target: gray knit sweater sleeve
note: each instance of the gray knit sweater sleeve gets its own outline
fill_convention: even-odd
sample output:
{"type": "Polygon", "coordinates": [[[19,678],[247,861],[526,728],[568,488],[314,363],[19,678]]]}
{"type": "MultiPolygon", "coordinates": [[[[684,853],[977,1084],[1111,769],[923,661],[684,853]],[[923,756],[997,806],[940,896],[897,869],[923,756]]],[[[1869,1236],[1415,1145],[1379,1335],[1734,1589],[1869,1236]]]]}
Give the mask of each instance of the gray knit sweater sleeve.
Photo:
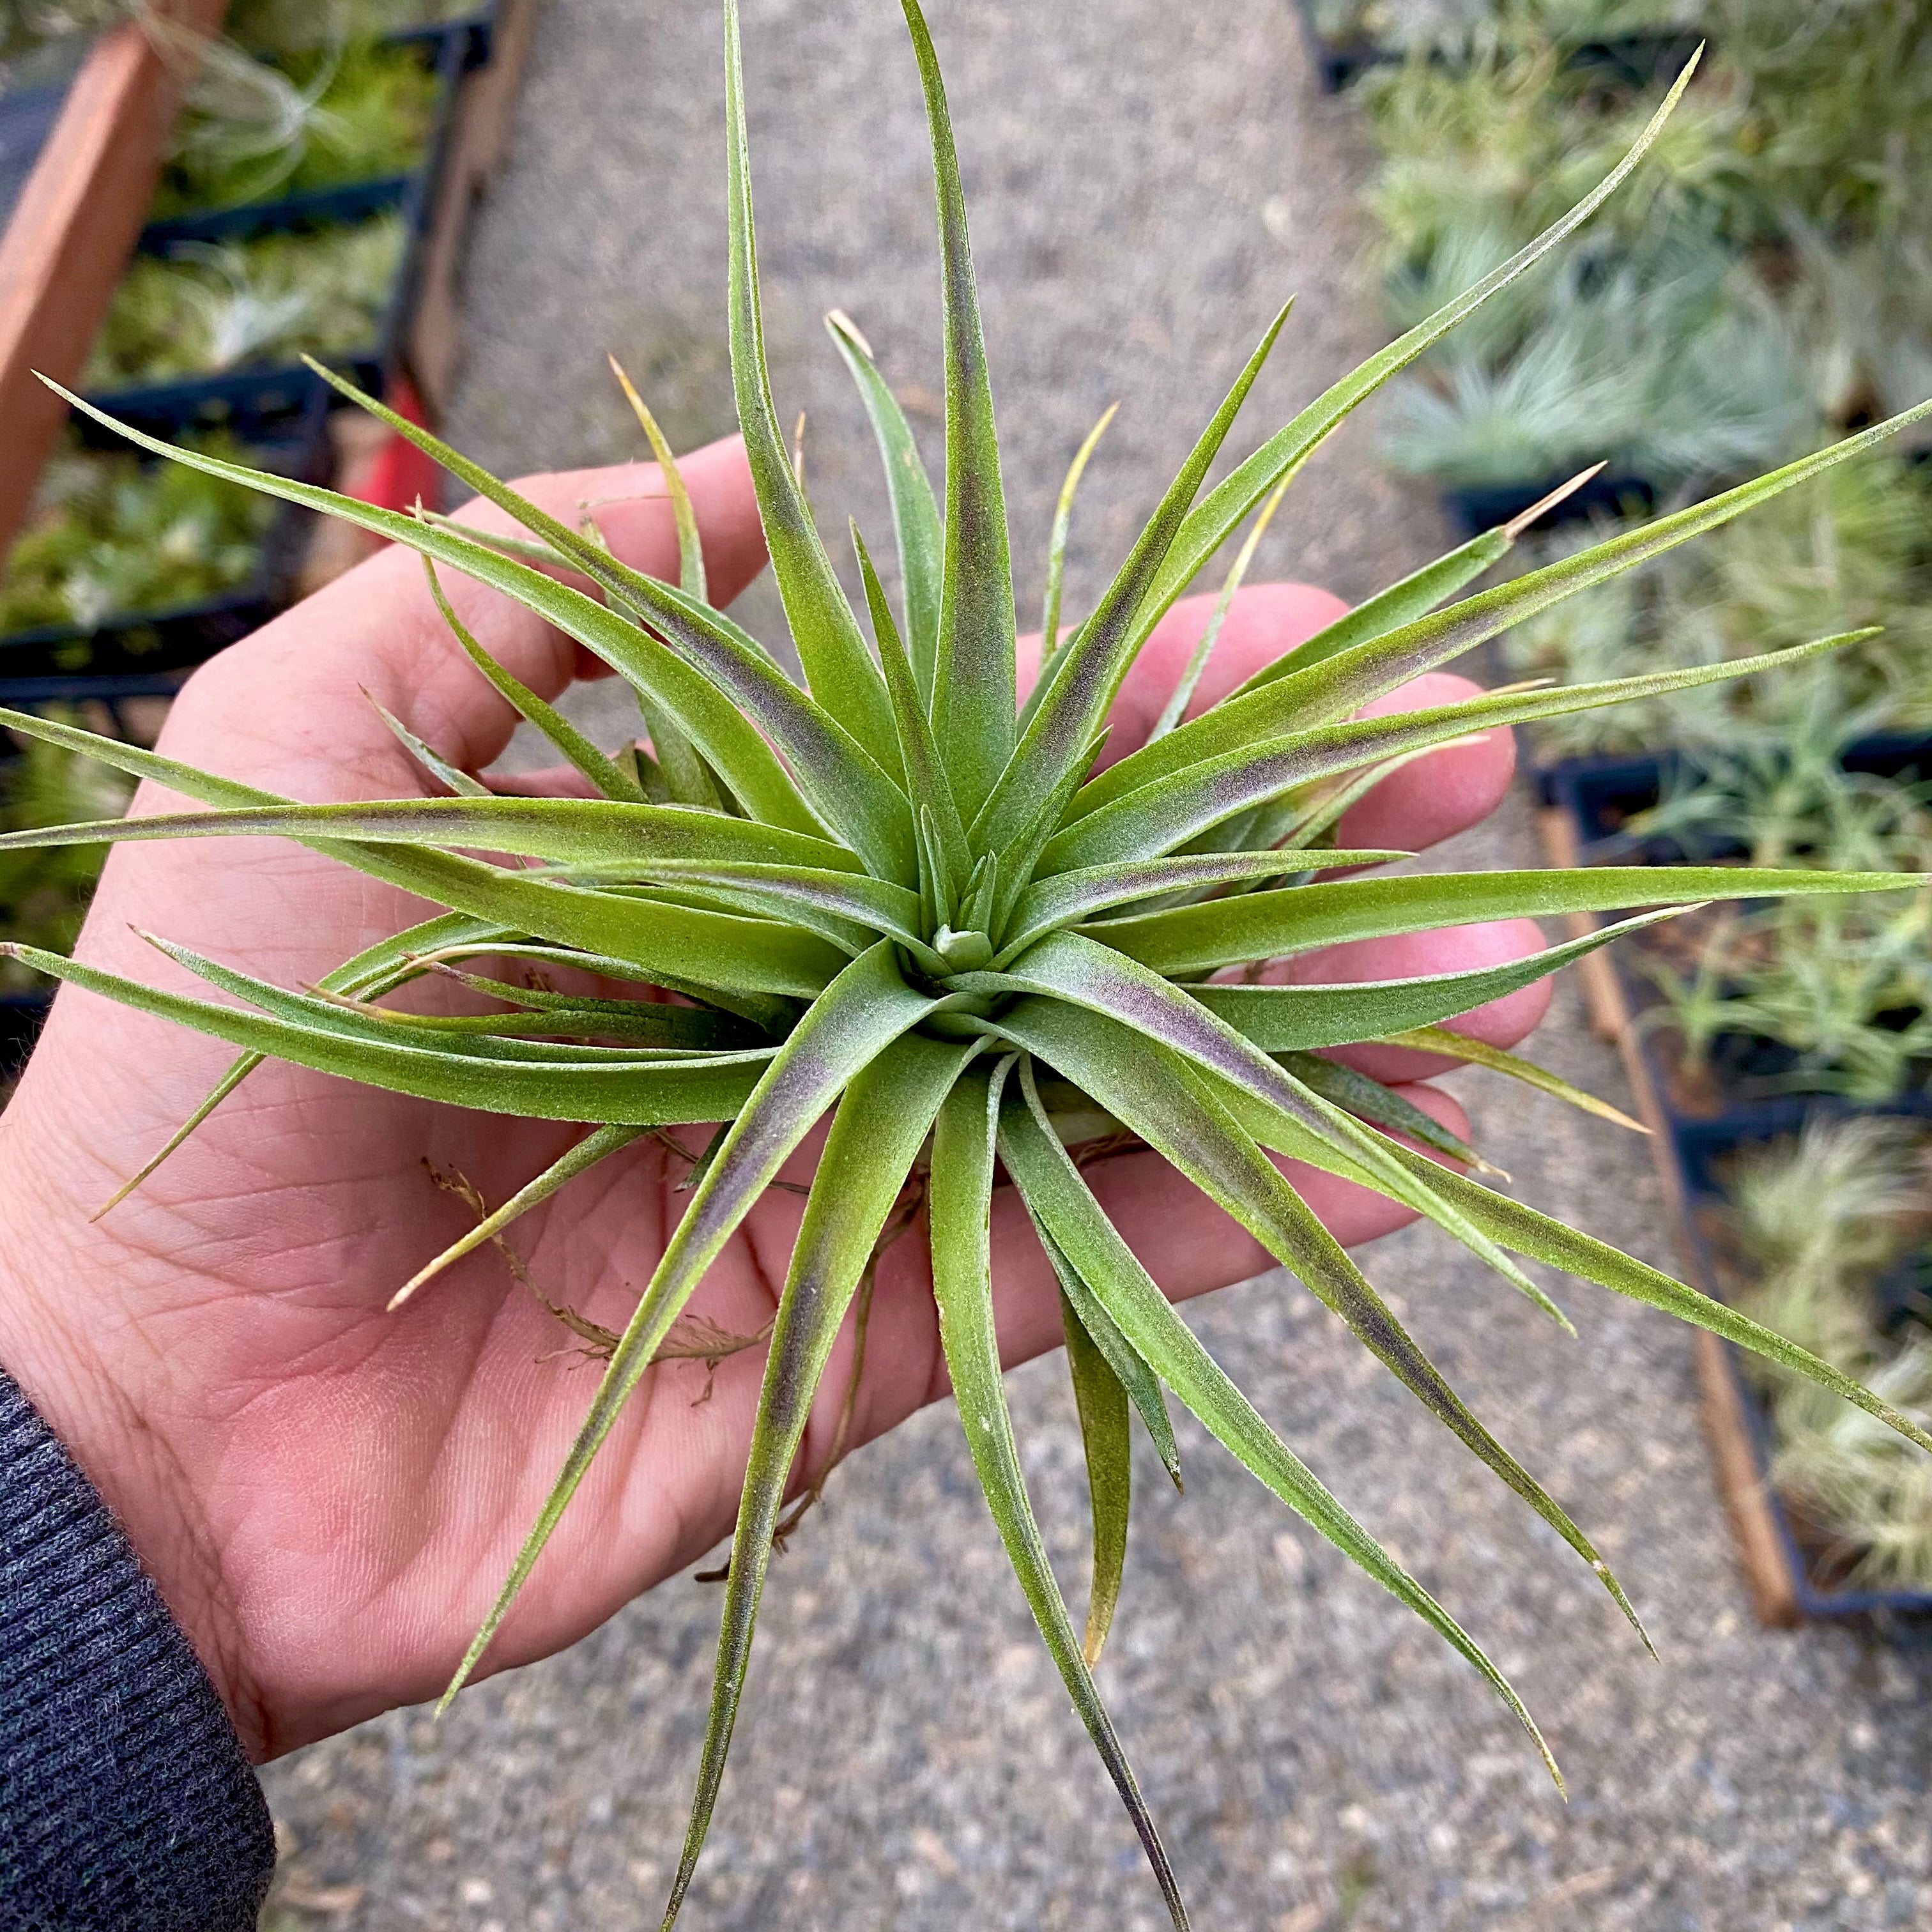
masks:
{"type": "Polygon", "coordinates": [[[104,1503],[12,1382],[0,1370],[0,1932],[244,1932],[254,1925],[274,1860],[272,1831],[260,1788],[211,1682],[104,1503]]]}

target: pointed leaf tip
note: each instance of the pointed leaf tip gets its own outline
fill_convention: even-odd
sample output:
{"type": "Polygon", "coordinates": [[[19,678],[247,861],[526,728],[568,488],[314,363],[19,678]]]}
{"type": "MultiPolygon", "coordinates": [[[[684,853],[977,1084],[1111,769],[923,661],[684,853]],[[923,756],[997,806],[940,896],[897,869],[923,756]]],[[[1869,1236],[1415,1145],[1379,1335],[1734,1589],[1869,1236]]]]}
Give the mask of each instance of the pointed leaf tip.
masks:
{"type": "Polygon", "coordinates": [[[876,355],[868,338],[844,310],[836,307],[826,312],[825,320],[833,329],[848,338],[867,358],[876,361],[876,355]]]}
{"type": "Polygon", "coordinates": [[[1568,500],[1609,466],[1606,458],[1588,466],[1551,490],[1502,526],[1504,532],[1513,542],[1534,526],[1545,514],[1568,500]]]}

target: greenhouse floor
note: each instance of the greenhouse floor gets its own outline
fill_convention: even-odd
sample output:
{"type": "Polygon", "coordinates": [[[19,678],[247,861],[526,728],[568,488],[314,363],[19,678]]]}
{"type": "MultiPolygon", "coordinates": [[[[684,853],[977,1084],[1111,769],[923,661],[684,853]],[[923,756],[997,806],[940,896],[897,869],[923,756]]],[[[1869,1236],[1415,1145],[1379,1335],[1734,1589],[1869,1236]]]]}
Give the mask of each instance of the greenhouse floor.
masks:
{"type": "MultiPolygon", "coordinates": [[[[1454,1248],[1412,1230],[1371,1251],[1371,1270],[1464,1394],[1600,1540],[1650,1624],[1663,1659],[1652,1664],[1588,1575],[1286,1279],[1273,1276],[1196,1305],[1190,1318],[1290,1440],[1499,1659],[1540,1716],[1571,1783],[1567,1808],[1473,1674],[1192,1430],[1181,1498],[1147,1460],[1126,1591],[1102,1679],[1201,1924],[1252,1932],[1498,1932],[1553,1925],[1709,1932],[1932,1924],[1932,1648],[1835,1628],[1768,1634],[1754,1624],[1700,1430],[1688,1332],[1591,1288],[1558,1287],[1583,1336],[1572,1344],[1454,1248]]],[[[1370,230],[1353,199],[1363,158],[1352,110],[1316,94],[1288,0],[1193,8],[1161,0],[964,0],[934,10],[972,196],[1025,610],[1037,607],[1046,523],[1066,457],[1108,400],[1125,398],[1076,520],[1069,605],[1078,609],[1281,298],[1298,304],[1246,422],[1251,441],[1381,340],[1364,264],[1370,230]]],[[[847,1466],[773,1577],[730,1771],[686,1922],[695,1928],[1155,1928],[1166,1922],[1132,1835],[1036,1640],[946,1408],[933,1410],[847,1466]]],[[[682,1828],[710,1672],[716,1593],[678,1578],[567,1655],[470,1691],[446,1720],[403,1712],[272,1767],[266,1780],[285,1847],[267,1924],[363,1932],[654,1926],[682,1828]]],[[[712,6],[574,0],[542,18],[508,163],[475,233],[456,440],[511,471],[632,455],[638,439],[602,368],[616,350],[683,444],[727,430],[719,31],[712,6]]],[[[894,376],[936,380],[935,271],[919,91],[892,0],[747,0],[754,163],[776,379],[786,417],[804,406],[813,494],[882,540],[887,520],[862,419],[818,320],[834,303],[850,310],[894,376]]],[[[1527,1199],[1672,1265],[1661,1196],[1637,1138],[1466,1078],[1483,1146],[1527,1199]]],[[[1442,540],[1433,508],[1376,470],[1371,421],[1350,426],[1292,494],[1264,562],[1357,597],[1416,564],[1442,540]]],[[[1075,1574],[1084,1556],[1078,1434],[1058,1358],[1014,1378],[1016,1417],[1054,1554],[1075,1574]]],[[[1618,1098],[1623,1076],[1564,985],[1540,1049],[1563,1074],[1618,1098]]],[[[1478,866],[1538,862],[1522,797],[1445,856],[1478,866]]]]}

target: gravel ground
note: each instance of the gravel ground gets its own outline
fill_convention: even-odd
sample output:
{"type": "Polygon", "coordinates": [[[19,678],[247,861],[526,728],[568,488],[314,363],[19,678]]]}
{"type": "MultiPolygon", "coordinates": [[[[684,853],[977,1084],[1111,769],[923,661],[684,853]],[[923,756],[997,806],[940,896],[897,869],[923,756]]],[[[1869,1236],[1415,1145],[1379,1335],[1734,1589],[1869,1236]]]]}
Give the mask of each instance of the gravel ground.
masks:
{"type": "MultiPolygon", "coordinates": [[[[1436,1238],[1412,1230],[1373,1252],[1376,1276],[1468,1397],[1599,1536],[1651,1624],[1664,1660],[1651,1664],[1587,1575],[1283,1277],[1227,1292],[1190,1318],[1296,1445],[1498,1657],[1540,1714],[1572,1782],[1566,1809],[1508,1720],[1436,1640],[1280,1512],[1196,1431],[1184,1432],[1184,1499],[1146,1462],[1126,1592],[1103,1678],[1202,1924],[1276,1932],[1497,1932],[1566,1924],[1654,1932],[1932,1924],[1927,1654],[1840,1630],[1769,1634],[1753,1625],[1697,1429],[1688,1337],[1663,1319],[1573,1286],[1580,1348],[1436,1238]]],[[[1316,95],[1286,0],[1190,8],[1166,0],[952,0],[933,9],[966,158],[1027,606],[1061,466],[1101,406],[1125,398],[1076,526],[1070,604],[1077,608],[1277,301],[1297,292],[1298,313],[1246,418],[1257,437],[1380,339],[1362,280],[1358,140],[1348,109],[1316,95]]],[[[687,1920],[693,1928],[1154,1928],[1165,1922],[1132,1838],[1034,1638],[945,1408],[857,1457],[773,1578],[731,1772],[687,1920]]],[[[358,1931],[652,1926],[681,1831],[710,1672],[716,1593],[678,1579],[563,1658],[480,1687],[441,1725],[404,1712],[272,1767],[266,1780],[287,1850],[268,1924],[358,1931]]],[[[668,0],[561,0],[543,18],[510,164],[479,222],[469,274],[472,346],[455,430],[486,462],[518,470],[632,454],[636,439],[599,372],[606,348],[626,358],[682,442],[730,425],[722,329],[723,195],[716,10],[668,0]]],[[[775,370],[783,407],[807,409],[814,496],[886,529],[862,419],[817,321],[833,302],[854,313],[901,382],[934,380],[934,278],[918,92],[890,0],[748,0],[757,178],[775,370]]],[[[1530,1200],[1669,1264],[1662,1203],[1642,1148],[1540,1100],[1471,1090],[1484,1144],[1530,1200]]],[[[1438,544],[1432,514],[1378,474],[1366,430],[1350,430],[1311,468],[1268,544],[1266,566],[1360,595],[1438,544]]],[[[1055,1556],[1076,1575],[1083,1559],[1077,1430],[1056,1359],[1014,1377],[1013,1405],[1055,1556]]],[[[1542,1052],[1559,1072],[1616,1097],[1622,1076],[1564,988],[1542,1052]]],[[[1454,852],[1459,863],[1534,863],[1528,808],[1519,800],[1454,852]]],[[[762,585],[746,601],[770,635],[776,600],[762,585]]]]}

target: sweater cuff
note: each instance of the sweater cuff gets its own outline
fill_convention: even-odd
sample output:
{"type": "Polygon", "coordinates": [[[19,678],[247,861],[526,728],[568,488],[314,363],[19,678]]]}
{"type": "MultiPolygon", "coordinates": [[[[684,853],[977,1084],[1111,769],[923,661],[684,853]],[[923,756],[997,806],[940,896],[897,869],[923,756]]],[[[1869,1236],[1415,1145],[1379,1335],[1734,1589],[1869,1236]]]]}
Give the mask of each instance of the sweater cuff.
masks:
{"type": "Polygon", "coordinates": [[[213,1684],[105,1504],[14,1383],[0,1370],[0,1932],[55,1927],[70,1932],[243,1932],[253,1927],[274,1863],[272,1828],[260,1790],[213,1684]]]}

